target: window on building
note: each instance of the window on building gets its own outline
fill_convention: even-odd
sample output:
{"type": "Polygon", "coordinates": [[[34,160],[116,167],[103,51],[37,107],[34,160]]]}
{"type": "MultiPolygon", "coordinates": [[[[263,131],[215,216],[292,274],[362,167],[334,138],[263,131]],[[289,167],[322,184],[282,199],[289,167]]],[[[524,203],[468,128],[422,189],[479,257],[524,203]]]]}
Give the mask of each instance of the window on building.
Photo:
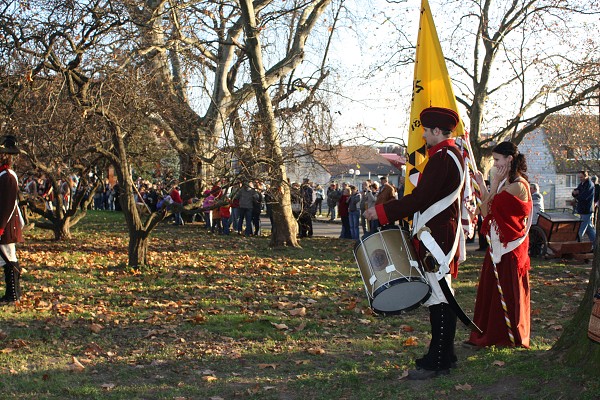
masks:
{"type": "Polygon", "coordinates": [[[578,183],[578,175],[576,174],[569,174],[567,175],[566,176],[566,187],[570,188],[574,188],[577,187],[578,183]]]}

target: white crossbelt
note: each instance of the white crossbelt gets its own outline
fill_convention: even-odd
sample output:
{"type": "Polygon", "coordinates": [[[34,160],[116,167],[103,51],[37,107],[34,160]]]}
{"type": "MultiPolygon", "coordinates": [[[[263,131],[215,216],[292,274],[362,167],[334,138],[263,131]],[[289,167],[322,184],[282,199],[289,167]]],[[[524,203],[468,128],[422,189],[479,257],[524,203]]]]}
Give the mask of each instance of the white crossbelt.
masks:
{"type": "Polygon", "coordinates": [[[459,199],[461,190],[464,184],[465,172],[457,156],[452,151],[446,152],[452,157],[460,173],[460,185],[450,194],[432,205],[422,213],[418,212],[414,214],[413,223],[413,232],[423,244],[439,264],[439,269],[435,274],[438,280],[442,279],[447,274],[450,272],[450,263],[454,256],[460,243],[461,246],[461,257],[464,261],[465,248],[464,233],[460,221],[460,207],[458,208],[457,225],[457,230],[452,248],[446,255],[439,245],[433,237],[430,230],[426,225],[431,219],[447,208],[454,202],[459,199]]]}

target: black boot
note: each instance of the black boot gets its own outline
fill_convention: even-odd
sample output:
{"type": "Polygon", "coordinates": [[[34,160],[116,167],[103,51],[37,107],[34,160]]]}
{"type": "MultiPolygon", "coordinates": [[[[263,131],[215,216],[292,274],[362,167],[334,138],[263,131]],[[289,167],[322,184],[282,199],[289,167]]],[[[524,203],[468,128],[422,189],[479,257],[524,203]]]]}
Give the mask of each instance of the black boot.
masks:
{"type": "Polygon", "coordinates": [[[454,351],[454,340],[456,329],[456,316],[447,304],[443,303],[435,305],[429,307],[430,313],[430,319],[432,330],[432,337],[428,353],[423,357],[416,360],[417,369],[409,372],[408,378],[416,380],[429,379],[440,375],[444,375],[449,373],[450,368],[456,365],[456,357],[454,351]]]}
{"type": "Polygon", "coordinates": [[[11,303],[15,302],[19,300],[21,296],[20,279],[20,274],[21,270],[18,265],[18,262],[13,262],[12,265],[4,265],[4,271],[6,287],[6,292],[4,296],[0,299],[0,303],[11,303]]]}

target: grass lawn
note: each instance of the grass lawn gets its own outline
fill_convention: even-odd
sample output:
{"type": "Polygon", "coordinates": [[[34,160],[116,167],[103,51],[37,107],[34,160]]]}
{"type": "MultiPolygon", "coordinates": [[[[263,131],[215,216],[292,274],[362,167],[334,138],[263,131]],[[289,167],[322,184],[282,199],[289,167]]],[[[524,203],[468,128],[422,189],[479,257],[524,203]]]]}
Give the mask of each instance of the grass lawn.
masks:
{"type": "MultiPolygon", "coordinates": [[[[469,332],[459,321],[456,341],[459,365],[450,375],[419,383],[400,378],[427,349],[429,338],[428,311],[423,307],[399,316],[381,318],[370,312],[350,241],[327,238],[303,239],[301,249],[269,250],[267,237],[220,236],[207,233],[199,223],[178,226],[162,223],[154,233],[150,248],[150,265],[138,271],[127,267],[127,237],[121,213],[92,212],[73,230],[74,238],[67,242],[53,242],[49,233],[36,230],[28,231],[26,242],[18,247],[19,259],[27,271],[23,276],[24,299],[19,305],[0,308],[0,399],[400,399],[600,399],[599,377],[587,377],[558,363],[550,350],[579,304],[589,279],[590,264],[569,264],[556,260],[533,260],[531,275],[532,297],[532,346],[531,350],[491,348],[475,351],[461,347],[469,332]]],[[[459,302],[471,316],[482,253],[472,253],[454,283],[459,302]]]]}

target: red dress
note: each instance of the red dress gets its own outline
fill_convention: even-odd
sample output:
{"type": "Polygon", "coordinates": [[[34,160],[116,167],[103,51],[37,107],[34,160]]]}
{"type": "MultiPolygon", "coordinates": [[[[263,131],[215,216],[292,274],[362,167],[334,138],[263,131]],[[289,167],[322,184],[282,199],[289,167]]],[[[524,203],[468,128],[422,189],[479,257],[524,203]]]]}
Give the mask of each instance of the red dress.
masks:
{"type": "MultiPolygon", "coordinates": [[[[511,341],[498,286],[498,280],[502,289],[515,342],[514,346],[528,348],[530,344],[530,294],[529,277],[530,259],[528,253],[529,240],[528,236],[518,247],[502,256],[500,262],[496,264],[498,279],[495,275],[490,250],[486,253],[480,277],[476,300],[474,315],[474,321],[483,331],[483,335],[473,331],[470,336],[469,342],[478,346],[513,346],[511,341]]],[[[490,230],[490,226],[497,226],[501,246],[526,235],[527,216],[529,217],[532,206],[531,197],[527,203],[503,190],[495,196],[490,205],[490,210],[483,223],[482,231],[487,234],[490,230]]]]}

